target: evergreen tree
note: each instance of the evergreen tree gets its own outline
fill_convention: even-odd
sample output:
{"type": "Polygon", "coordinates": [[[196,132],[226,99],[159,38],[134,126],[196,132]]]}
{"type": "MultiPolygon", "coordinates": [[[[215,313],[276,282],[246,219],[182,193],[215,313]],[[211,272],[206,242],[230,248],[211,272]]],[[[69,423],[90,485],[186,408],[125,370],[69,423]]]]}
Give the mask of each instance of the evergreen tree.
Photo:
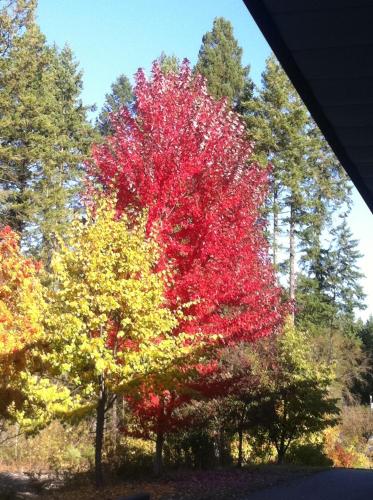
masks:
{"type": "Polygon", "coordinates": [[[111,86],[111,92],[105,95],[105,102],[97,120],[96,126],[100,133],[104,136],[111,134],[110,114],[118,111],[123,106],[130,106],[133,102],[132,86],[127,76],[121,74],[111,86]]]}
{"type": "Polygon", "coordinates": [[[309,330],[314,338],[314,354],[316,363],[325,362],[336,365],[336,376],[331,389],[332,393],[345,403],[350,404],[356,400],[356,395],[364,393],[363,382],[367,377],[369,370],[369,355],[364,348],[358,334],[358,325],[355,321],[354,314],[355,310],[364,308],[364,295],[360,282],[362,275],[358,267],[358,262],[360,255],[357,249],[357,241],[352,238],[351,233],[348,227],[345,214],[341,224],[330,230],[332,240],[328,243],[325,233],[320,237],[316,234],[313,242],[309,243],[300,263],[302,270],[298,281],[296,322],[300,326],[309,330]]]}
{"type": "Polygon", "coordinates": [[[0,0],[0,56],[5,57],[12,46],[14,38],[20,34],[33,19],[36,6],[36,0],[0,0]]]}
{"type": "Polygon", "coordinates": [[[86,111],[79,98],[82,82],[71,52],[67,47],[61,51],[47,46],[44,38],[30,13],[24,30],[14,36],[5,56],[0,59],[0,133],[2,140],[0,151],[0,190],[2,204],[0,214],[1,224],[8,224],[22,235],[22,246],[28,251],[41,254],[48,260],[54,232],[60,231],[68,221],[68,213],[75,194],[81,171],[81,165],[90,144],[90,127],[86,120],[86,111]]]}
{"type": "Polygon", "coordinates": [[[348,198],[348,185],[346,175],[311,118],[306,108],[286,75],[275,58],[271,56],[267,61],[265,70],[262,77],[262,88],[258,94],[241,99],[241,111],[246,121],[256,148],[258,157],[263,161],[267,160],[272,164],[271,185],[268,207],[272,229],[270,238],[274,265],[287,271],[289,278],[289,296],[294,301],[296,297],[296,266],[300,252],[307,250],[317,252],[322,232],[326,224],[331,221],[331,213],[348,198]],[[285,226],[288,236],[288,257],[281,265],[279,261],[280,244],[283,240],[283,230],[285,226]]]}
{"type": "Polygon", "coordinates": [[[242,49],[234,37],[232,23],[222,17],[214,19],[212,30],[204,35],[202,41],[197,63],[194,70],[206,77],[208,89],[211,95],[218,99],[226,96],[231,105],[237,105],[242,92],[243,92],[248,77],[249,67],[242,67],[242,49]]]}
{"type": "Polygon", "coordinates": [[[357,382],[353,390],[360,400],[362,404],[367,404],[369,401],[369,396],[373,394],[373,316],[370,316],[364,324],[361,320],[358,330],[358,337],[361,341],[363,350],[368,359],[368,368],[361,381],[357,382]]]}
{"type": "Polygon", "coordinates": [[[341,223],[332,232],[334,239],[334,247],[330,252],[330,259],[331,263],[328,275],[328,287],[326,291],[336,305],[341,315],[352,320],[354,316],[354,309],[365,309],[365,296],[360,281],[364,276],[361,272],[358,265],[358,261],[361,257],[358,247],[358,241],[352,237],[352,234],[347,222],[345,214],[341,223]]]}
{"type": "Polygon", "coordinates": [[[169,56],[163,52],[162,52],[158,59],[156,60],[157,62],[161,68],[164,74],[174,73],[178,73],[180,69],[180,62],[178,58],[174,55],[169,56]]]}
{"type": "Polygon", "coordinates": [[[287,225],[289,237],[288,267],[289,277],[289,294],[291,299],[295,300],[296,277],[295,273],[296,265],[296,235],[302,223],[302,215],[306,201],[303,186],[305,180],[310,174],[307,163],[307,151],[309,144],[307,135],[308,115],[307,111],[292,85],[273,56],[267,60],[266,68],[263,74],[262,88],[253,109],[249,109],[248,118],[252,120],[253,111],[258,125],[254,138],[257,146],[273,165],[271,180],[270,207],[272,226],[272,252],[274,265],[278,266],[278,253],[282,224],[287,225]]]}
{"type": "Polygon", "coordinates": [[[359,269],[358,262],[361,256],[357,248],[359,243],[353,238],[346,219],[345,213],[341,223],[331,230],[332,240],[328,246],[315,245],[304,255],[301,261],[303,272],[299,279],[298,308],[298,322],[310,329],[316,330],[321,328],[332,329],[343,332],[346,334],[355,333],[354,319],[355,309],[365,309],[365,296],[360,282],[363,275],[359,269]]]}

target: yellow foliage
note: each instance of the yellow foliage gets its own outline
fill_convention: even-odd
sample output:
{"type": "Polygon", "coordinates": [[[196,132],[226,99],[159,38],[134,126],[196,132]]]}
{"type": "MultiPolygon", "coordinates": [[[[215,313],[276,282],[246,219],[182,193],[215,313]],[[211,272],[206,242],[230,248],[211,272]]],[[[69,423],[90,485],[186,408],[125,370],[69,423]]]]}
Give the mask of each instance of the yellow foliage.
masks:
{"type": "Polygon", "coordinates": [[[282,334],[278,337],[279,351],[279,355],[282,365],[283,371],[289,378],[292,382],[296,382],[311,378],[314,380],[328,380],[330,385],[335,376],[334,365],[327,366],[327,364],[315,363],[312,350],[313,346],[310,340],[310,334],[296,327],[292,321],[288,319],[285,324],[282,334]]]}
{"type": "MultiPolygon", "coordinates": [[[[39,278],[39,266],[34,260],[25,258],[21,253],[19,247],[19,236],[7,227],[0,232],[0,357],[6,357],[16,353],[41,339],[43,332],[41,320],[44,308],[44,303],[42,295],[42,288],[39,278]]],[[[9,363],[2,363],[0,369],[9,369],[9,363]]]]}
{"type": "MultiPolygon", "coordinates": [[[[30,368],[33,363],[35,351],[45,338],[42,320],[45,310],[45,303],[43,297],[43,290],[39,277],[40,266],[33,260],[23,256],[19,247],[19,237],[9,227],[5,227],[0,233],[0,413],[3,418],[17,417],[19,411],[26,419],[31,416],[26,407],[29,401],[31,406],[36,403],[37,391],[33,393],[32,388],[28,383],[30,375],[30,368]]],[[[33,386],[40,392],[42,385],[37,381],[33,386]]],[[[42,401],[37,402],[39,409],[43,406],[42,401]]]]}
{"type": "Polygon", "coordinates": [[[45,357],[55,371],[61,373],[66,380],[78,403],[90,406],[99,394],[98,377],[104,377],[106,386],[110,392],[128,391],[135,381],[139,381],[148,374],[163,371],[187,352],[183,335],[176,336],[172,334],[181,316],[181,311],[170,311],[166,306],[164,297],[165,281],[172,278],[165,271],[156,272],[159,250],[153,238],[147,238],[145,228],[146,220],[145,215],[135,220],[130,220],[125,216],[118,218],[112,204],[103,201],[94,211],[89,213],[87,222],[76,219],[52,260],[52,286],[47,298],[48,305],[45,323],[52,349],[45,357]]]}

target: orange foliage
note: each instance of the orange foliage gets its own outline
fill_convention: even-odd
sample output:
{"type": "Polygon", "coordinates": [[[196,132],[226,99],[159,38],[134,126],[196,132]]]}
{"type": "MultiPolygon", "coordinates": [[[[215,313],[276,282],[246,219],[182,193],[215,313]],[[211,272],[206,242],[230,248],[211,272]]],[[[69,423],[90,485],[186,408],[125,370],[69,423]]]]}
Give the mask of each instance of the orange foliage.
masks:
{"type": "Polygon", "coordinates": [[[7,356],[13,354],[22,349],[39,337],[42,331],[40,321],[43,304],[41,293],[41,286],[37,276],[41,265],[32,259],[25,258],[20,252],[18,235],[7,226],[0,231],[0,357],[7,356]]]}
{"type": "Polygon", "coordinates": [[[361,461],[362,455],[350,445],[346,444],[341,438],[340,427],[329,428],[325,433],[325,441],[324,446],[326,455],[333,461],[334,467],[355,468],[361,467],[362,459],[361,461]]]}

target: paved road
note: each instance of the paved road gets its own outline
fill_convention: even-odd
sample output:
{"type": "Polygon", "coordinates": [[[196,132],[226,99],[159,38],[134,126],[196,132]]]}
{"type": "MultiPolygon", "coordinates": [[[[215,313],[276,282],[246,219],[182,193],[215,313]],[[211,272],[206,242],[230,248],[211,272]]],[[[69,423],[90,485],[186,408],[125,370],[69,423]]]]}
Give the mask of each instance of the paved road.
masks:
{"type": "Polygon", "coordinates": [[[339,469],[324,471],[290,483],[259,491],[246,497],[246,500],[373,500],[373,470],[339,469]]]}

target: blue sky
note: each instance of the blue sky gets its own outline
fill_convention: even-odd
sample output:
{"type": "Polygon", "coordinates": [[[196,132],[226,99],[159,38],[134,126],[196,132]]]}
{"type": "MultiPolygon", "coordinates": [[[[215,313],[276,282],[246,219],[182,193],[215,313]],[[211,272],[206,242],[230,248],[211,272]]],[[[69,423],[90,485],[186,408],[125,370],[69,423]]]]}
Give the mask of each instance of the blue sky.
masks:
{"type": "MultiPolygon", "coordinates": [[[[256,83],[260,83],[260,76],[270,49],[241,0],[39,0],[38,21],[49,42],[62,46],[66,43],[71,47],[83,71],[84,88],[83,99],[85,104],[95,104],[100,108],[112,83],[122,72],[131,78],[139,66],[149,70],[152,61],[158,57],[162,51],[169,55],[174,54],[181,59],[187,57],[191,63],[195,63],[203,34],[211,28],[214,17],[223,16],[232,22],[236,38],[243,49],[243,63],[251,65],[251,75],[256,83]]],[[[366,276],[363,285],[368,297],[367,301],[368,309],[360,315],[364,318],[373,313],[373,246],[372,215],[356,190],[353,196],[354,205],[350,218],[350,224],[356,238],[360,240],[359,247],[364,256],[361,260],[361,267],[366,276]]]]}

